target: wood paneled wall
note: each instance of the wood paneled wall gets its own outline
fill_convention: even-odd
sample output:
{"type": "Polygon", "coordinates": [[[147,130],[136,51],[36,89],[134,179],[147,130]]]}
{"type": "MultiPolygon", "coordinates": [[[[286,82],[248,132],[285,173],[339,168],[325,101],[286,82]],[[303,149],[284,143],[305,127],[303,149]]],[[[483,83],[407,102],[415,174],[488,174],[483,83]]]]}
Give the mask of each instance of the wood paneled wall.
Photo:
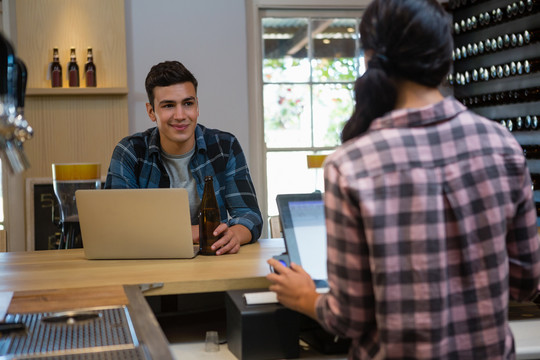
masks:
{"type": "Polygon", "coordinates": [[[123,95],[91,96],[32,96],[27,99],[28,103],[26,114],[35,132],[35,137],[25,144],[25,150],[31,162],[31,168],[25,172],[26,177],[52,177],[51,163],[82,162],[100,162],[103,176],[107,170],[113,149],[117,142],[127,134],[127,97],[123,95]]]}
{"type": "Polygon", "coordinates": [[[25,114],[35,133],[35,137],[24,145],[32,168],[25,173],[25,177],[52,177],[51,164],[57,162],[101,162],[103,172],[107,169],[112,151],[117,142],[128,133],[127,79],[126,63],[124,0],[16,0],[17,26],[17,55],[27,64],[28,78],[25,114]],[[52,50],[55,46],[59,48],[60,58],[64,73],[64,88],[50,88],[50,82],[47,78],[48,65],[52,59],[52,50]],[[65,76],[71,45],[77,49],[77,60],[81,74],[81,88],[68,88],[65,76]],[[86,59],[86,48],[92,46],[97,70],[98,88],[84,88],[83,70],[86,59]]]}
{"type": "MultiPolygon", "coordinates": [[[[124,0],[16,0],[17,37],[16,54],[27,64],[28,78],[25,114],[28,121],[34,129],[34,138],[23,145],[32,167],[24,173],[24,181],[30,178],[52,178],[51,164],[67,162],[97,162],[101,164],[102,176],[106,174],[112,152],[118,141],[129,133],[128,120],[125,21],[124,0]],[[63,88],[51,88],[47,74],[53,47],[58,47],[63,71],[63,88]],[[83,76],[87,47],[92,47],[97,71],[97,88],[85,88],[83,76]],[[69,88],[66,76],[69,51],[72,46],[76,48],[77,60],[80,71],[80,88],[69,88]]],[[[27,215],[26,230],[33,225],[27,215]]]]}

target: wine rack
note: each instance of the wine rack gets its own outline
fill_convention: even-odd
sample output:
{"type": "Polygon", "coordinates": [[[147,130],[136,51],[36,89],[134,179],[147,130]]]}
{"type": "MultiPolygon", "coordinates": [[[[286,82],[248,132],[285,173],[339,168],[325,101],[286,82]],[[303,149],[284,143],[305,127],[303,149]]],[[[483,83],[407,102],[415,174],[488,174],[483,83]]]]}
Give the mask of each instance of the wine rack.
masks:
{"type": "Polygon", "coordinates": [[[523,148],[526,156],[533,181],[535,201],[540,210],[540,125],[538,121],[540,114],[540,0],[450,0],[446,5],[448,10],[452,15],[452,27],[454,35],[453,68],[448,77],[448,84],[452,86],[454,96],[471,110],[494,121],[498,122],[514,135],[523,148]]]}

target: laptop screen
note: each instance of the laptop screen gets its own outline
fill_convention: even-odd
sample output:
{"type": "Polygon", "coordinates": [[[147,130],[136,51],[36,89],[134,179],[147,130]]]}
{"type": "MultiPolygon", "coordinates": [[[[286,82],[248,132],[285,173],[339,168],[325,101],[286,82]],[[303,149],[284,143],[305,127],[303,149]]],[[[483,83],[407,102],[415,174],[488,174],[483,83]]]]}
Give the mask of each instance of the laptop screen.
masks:
{"type": "Polygon", "coordinates": [[[327,250],[326,231],[324,209],[324,205],[321,193],[311,193],[307,194],[281,194],[276,198],[281,219],[285,243],[290,260],[302,266],[315,281],[327,279],[327,250]]]}

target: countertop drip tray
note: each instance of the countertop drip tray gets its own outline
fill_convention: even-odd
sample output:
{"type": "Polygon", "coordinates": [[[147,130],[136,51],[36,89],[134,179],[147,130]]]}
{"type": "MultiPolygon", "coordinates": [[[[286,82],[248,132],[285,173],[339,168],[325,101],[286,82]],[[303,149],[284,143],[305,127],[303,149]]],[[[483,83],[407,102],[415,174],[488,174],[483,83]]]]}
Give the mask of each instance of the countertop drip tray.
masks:
{"type": "Polygon", "coordinates": [[[43,359],[90,360],[105,359],[109,360],[138,359],[147,359],[146,353],[137,339],[129,313],[126,306],[119,306],[115,307],[106,307],[82,309],[76,311],[49,313],[7,314],[5,322],[21,322],[25,324],[26,330],[12,333],[0,339],[0,359],[43,359]]]}

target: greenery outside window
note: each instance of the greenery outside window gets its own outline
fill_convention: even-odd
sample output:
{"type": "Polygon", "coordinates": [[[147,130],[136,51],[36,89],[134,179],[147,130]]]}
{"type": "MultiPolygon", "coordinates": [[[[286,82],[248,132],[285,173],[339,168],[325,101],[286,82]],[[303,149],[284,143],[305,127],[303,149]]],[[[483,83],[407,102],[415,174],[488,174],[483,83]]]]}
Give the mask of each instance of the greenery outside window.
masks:
{"type": "Polygon", "coordinates": [[[323,191],[323,169],[307,169],[307,154],[330,154],[340,143],[341,130],[353,111],[354,103],[353,89],[356,78],[365,71],[358,30],[361,11],[351,11],[352,16],[335,15],[328,11],[320,12],[310,11],[309,16],[288,15],[283,12],[267,13],[261,18],[263,55],[262,62],[264,137],[266,148],[266,173],[268,216],[277,215],[276,194],[323,191]]]}

